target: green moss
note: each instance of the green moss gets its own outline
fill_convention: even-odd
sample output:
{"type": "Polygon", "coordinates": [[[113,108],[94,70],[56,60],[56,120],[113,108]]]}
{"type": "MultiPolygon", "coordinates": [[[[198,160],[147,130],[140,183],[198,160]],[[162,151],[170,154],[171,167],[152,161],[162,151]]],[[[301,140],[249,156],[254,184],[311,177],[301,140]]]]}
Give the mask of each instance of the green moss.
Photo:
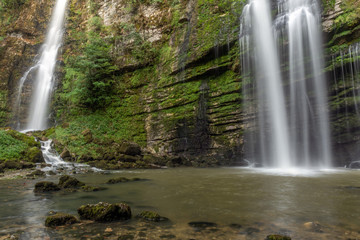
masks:
{"type": "Polygon", "coordinates": [[[70,225],[79,222],[75,216],[69,214],[63,213],[57,213],[55,214],[47,217],[45,221],[45,226],[48,227],[54,227],[66,225],[70,225]]]}
{"type": "Polygon", "coordinates": [[[266,240],[291,240],[291,238],[287,236],[279,235],[276,234],[272,235],[268,235],[266,238],[266,240]]]}

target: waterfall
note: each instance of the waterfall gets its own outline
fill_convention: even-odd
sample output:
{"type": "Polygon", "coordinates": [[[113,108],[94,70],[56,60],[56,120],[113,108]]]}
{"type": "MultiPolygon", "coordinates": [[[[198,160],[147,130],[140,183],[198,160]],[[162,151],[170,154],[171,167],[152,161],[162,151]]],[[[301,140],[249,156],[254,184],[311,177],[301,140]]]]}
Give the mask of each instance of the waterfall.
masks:
{"type": "Polygon", "coordinates": [[[240,29],[240,45],[242,57],[243,90],[245,102],[246,114],[256,129],[245,135],[246,157],[253,161],[260,160],[263,165],[269,167],[287,168],[294,167],[331,167],[331,153],[325,77],[323,75],[323,62],[322,43],[320,27],[320,10],[316,0],[277,0],[277,14],[273,20],[268,0],[250,0],[242,13],[240,29]],[[256,80],[251,84],[252,79],[256,80]]]}
{"type": "Polygon", "coordinates": [[[360,88],[360,43],[356,43],[343,50],[342,49],[339,53],[332,56],[332,63],[334,67],[333,73],[335,86],[336,102],[337,100],[336,109],[336,115],[344,113],[345,117],[345,124],[348,132],[352,131],[351,130],[349,121],[355,117],[357,120],[360,116],[359,108],[360,88]]]}
{"type": "MultiPolygon", "coordinates": [[[[34,86],[27,120],[26,129],[30,130],[45,130],[48,126],[48,108],[50,99],[54,84],[54,74],[58,51],[62,43],[63,29],[66,8],[68,0],[57,0],[52,16],[45,41],[40,50],[40,57],[36,64],[29,69],[20,80],[19,87],[18,97],[16,105],[20,105],[22,99],[20,99],[23,86],[28,76],[31,71],[36,71],[35,76],[34,86]]],[[[20,106],[17,106],[19,113],[20,106]]],[[[21,129],[21,126],[17,127],[21,129]]]]}

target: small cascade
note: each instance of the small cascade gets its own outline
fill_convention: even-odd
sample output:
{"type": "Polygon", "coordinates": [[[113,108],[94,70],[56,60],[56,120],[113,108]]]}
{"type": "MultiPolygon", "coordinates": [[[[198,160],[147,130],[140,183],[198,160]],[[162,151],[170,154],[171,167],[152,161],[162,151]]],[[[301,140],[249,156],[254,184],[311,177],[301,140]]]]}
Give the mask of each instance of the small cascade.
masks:
{"type": "Polygon", "coordinates": [[[69,172],[73,172],[80,173],[92,171],[93,172],[97,172],[101,171],[101,170],[90,166],[86,164],[74,163],[65,162],[60,156],[52,147],[52,140],[49,140],[45,141],[40,141],[41,143],[41,148],[43,155],[46,164],[51,165],[41,169],[44,171],[49,172],[51,171],[56,173],[57,172],[63,172],[61,171],[69,172]]]}
{"type": "Polygon", "coordinates": [[[265,0],[249,0],[242,13],[240,29],[240,46],[241,50],[244,103],[248,120],[245,124],[253,131],[245,133],[246,157],[254,162],[260,161],[266,167],[288,168],[295,167],[330,167],[332,162],[331,155],[329,125],[325,79],[322,72],[323,66],[323,59],[320,25],[320,9],[316,0],[277,0],[277,15],[272,20],[269,2],[265,0]]]}
{"type": "Polygon", "coordinates": [[[54,73],[59,49],[62,43],[62,39],[64,30],[63,28],[68,0],[57,0],[56,3],[46,37],[46,40],[41,48],[39,61],[27,71],[20,80],[18,93],[15,108],[17,109],[15,113],[18,119],[21,112],[20,108],[21,100],[21,95],[25,81],[27,80],[30,73],[34,71],[35,79],[33,83],[34,85],[27,122],[27,126],[21,126],[18,120],[18,130],[28,129],[37,130],[45,130],[48,126],[48,107],[54,85],[54,73]]]}
{"type": "MultiPolygon", "coordinates": [[[[337,114],[341,112],[345,112],[346,120],[348,121],[352,113],[355,113],[359,119],[360,115],[359,109],[360,99],[360,43],[356,43],[348,47],[348,49],[340,51],[339,53],[332,56],[332,61],[334,68],[333,73],[335,85],[335,93],[337,97],[337,104],[336,106],[337,114]]],[[[347,121],[348,131],[349,129],[349,124],[347,121]]]]}

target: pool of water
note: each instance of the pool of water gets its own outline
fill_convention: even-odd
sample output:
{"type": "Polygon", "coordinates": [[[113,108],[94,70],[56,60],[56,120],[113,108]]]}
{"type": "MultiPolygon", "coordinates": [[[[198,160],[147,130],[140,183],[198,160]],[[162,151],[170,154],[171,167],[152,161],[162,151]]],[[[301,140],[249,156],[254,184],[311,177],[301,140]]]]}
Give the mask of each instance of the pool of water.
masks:
{"type": "MultiPolygon", "coordinates": [[[[292,169],[288,170],[239,168],[195,169],[189,168],[124,171],[108,174],[99,173],[76,175],[75,177],[89,185],[105,186],[106,190],[99,192],[56,193],[49,195],[34,195],[33,188],[36,181],[45,179],[1,181],[0,188],[0,236],[17,232],[21,239],[91,239],[99,236],[108,239],[115,239],[124,234],[132,235],[134,239],[160,239],[164,238],[185,239],[264,239],[267,235],[277,233],[289,235],[294,239],[352,239],[360,238],[360,171],[339,169],[317,171],[292,169]],[[122,223],[101,224],[89,223],[83,228],[81,224],[71,228],[47,229],[43,225],[48,211],[58,211],[76,214],[77,207],[84,204],[101,202],[127,202],[131,207],[134,216],[144,210],[153,210],[170,219],[170,223],[165,225],[144,223],[135,219],[122,223]],[[122,183],[111,185],[104,184],[107,180],[117,176],[145,178],[145,181],[122,183]],[[214,222],[217,226],[201,229],[191,227],[188,222],[214,222]]],[[[57,182],[58,177],[54,176],[45,180],[57,182]]]]}

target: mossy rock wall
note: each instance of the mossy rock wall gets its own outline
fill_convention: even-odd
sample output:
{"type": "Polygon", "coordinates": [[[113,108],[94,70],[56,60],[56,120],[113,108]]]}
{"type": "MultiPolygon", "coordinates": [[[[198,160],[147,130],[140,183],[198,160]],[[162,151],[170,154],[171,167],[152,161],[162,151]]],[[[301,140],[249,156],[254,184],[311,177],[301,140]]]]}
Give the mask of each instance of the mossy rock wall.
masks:
{"type": "Polygon", "coordinates": [[[360,1],[356,0],[335,0],[333,1],[325,1],[327,5],[324,11],[323,25],[324,29],[325,43],[326,63],[325,70],[328,82],[329,89],[329,109],[334,160],[337,166],[347,166],[353,161],[359,161],[358,157],[360,153],[359,147],[360,141],[360,117],[357,112],[356,108],[359,103],[359,97],[355,96],[360,86],[356,80],[359,76],[354,75],[356,69],[352,69],[355,59],[348,54],[349,47],[356,43],[360,42],[360,11],[360,1]]]}
{"type": "MultiPolygon", "coordinates": [[[[145,150],[153,154],[164,155],[178,155],[191,158],[201,158],[205,162],[214,161],[218,164],[229,164],[242,159],[244,120],[252,117],[244,114],[242,103],[242,83],[238,41],[239,29],[239,18],[246,0],[172,0],[168,1],[144,0],[127,1],[123,0],[102,1],[70,0],[64,45],[60,59],[64,61],[57,73],[62,81],[57,88],[52,105],[52,115],[58,126],[47,134],[54,139],[60,153],[66,147],[73,159],[98,159],[110,152],[113,145],[124,140],[137,143],[145,150]],[[63,95],[68,94],[73,83],[63,77],[69,68],[69,59],[75,56],[81,56],[90,31],[96,32],[111,48],[110,54],[112,63],[116,68],[111,77],[111,100],[101,108],[95,110],[75,105],[70,101],[63,101],[63,95]],[[81,134],[89,130],[92,134],[90,140],[81,134]]],[[[17,28],[24,17],[19,19],[7,29],[6,37],[0,42],[1,48],[0,70],[5,73],[0,76],[0,117],[9,123],[11,119],[10,110],[16,92],[15,83],[28,68],[41,43],[50,7],[53,1],[38,1],[34,3],[28,3],[17,12],[23,16],[29,16],[41,6],[40,16],[29,18],[29,29],[37,23],[36,31],[17,28]],[[16,33],[22,33],[22,38],[17,37],[16,33]]],[[[323,1],[323,22],[326,52],[328,59],[340,49],[360,40],[358,10],[359,0],[323,1]]],[[[329,59],[326,64],[329,84],[332,130],[335,151],[340,148],[339,143],[346,142],[342,129],[342,120],[346,114],[334,115],[332,106],[340,104],[336,100],[338,95],[333,90],[335,81],[331,75],[335,67],[329,59]]],[[[360,135],[357,130],[358,120],[353,116],[354,129],[353,134],[354,138],[360,135]]],[[[356,140],[352,139],[349,148],[354,149],[356,140]]],[[[343,163],[341,159],[337,158],[339,165],[343,163]]]]}

